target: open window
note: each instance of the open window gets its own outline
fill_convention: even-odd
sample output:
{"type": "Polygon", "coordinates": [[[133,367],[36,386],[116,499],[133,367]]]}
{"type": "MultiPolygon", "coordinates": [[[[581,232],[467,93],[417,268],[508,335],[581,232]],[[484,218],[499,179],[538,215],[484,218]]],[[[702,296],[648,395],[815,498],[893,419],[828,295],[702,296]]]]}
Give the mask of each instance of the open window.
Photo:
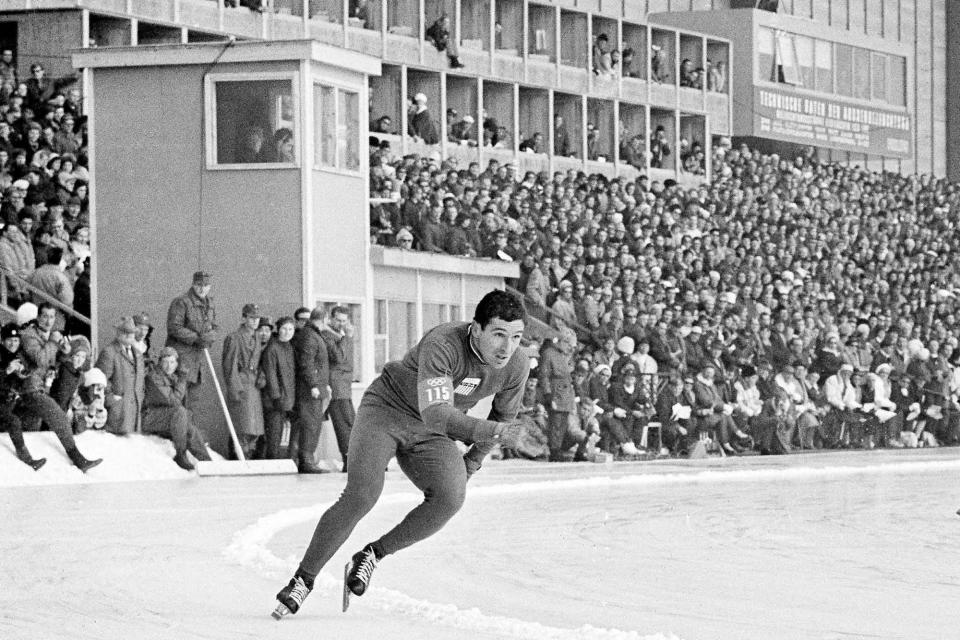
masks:
{"type": "Polygon", "coordinates": [[[208,149],[207,168],[273,168],[296,167],[299,162],[298,155],[297,96],[293,74],[220,74],[207,76],[208,149]]]}
{"type": "Polygon", "coordinates": [[[802,85],[802,81],[797,59],[794,36],[792,34],[780,31],[776,33],[775,41],[776,45],[776,81],[783,84],[802,85]]]}

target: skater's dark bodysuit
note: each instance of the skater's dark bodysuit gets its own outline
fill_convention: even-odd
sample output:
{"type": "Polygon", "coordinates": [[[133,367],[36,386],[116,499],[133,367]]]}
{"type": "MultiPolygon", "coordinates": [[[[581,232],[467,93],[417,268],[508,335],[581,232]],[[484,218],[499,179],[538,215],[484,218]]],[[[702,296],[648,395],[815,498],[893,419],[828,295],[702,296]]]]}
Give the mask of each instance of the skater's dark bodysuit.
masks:
{"type": "Polygon", "coordinates": [[[463,505],[467,477],[477,470],[494,444],[498,427],[517,418],[529,369],[529,358],[515,350],[524,326],[521,320],[490,319],[484,327],[477,323],[448,323],[432,329],[401,361],[388,363],[363,397],[350,440],[347,485],[337,502],[321,517],[297,574],[310,583],[377,501],[384,485],[384,471],[391,457],[396,456],[401,469],[424,494],[424,501],[410,512],[401,523],[371,545],[379,558],[403,549],[437,532],[463,505]],[[490,394],[495,397],[488,421],[468,416],[464,413],[490,394]],[[472,445],[462,456],[454,440],[472,445]]]}

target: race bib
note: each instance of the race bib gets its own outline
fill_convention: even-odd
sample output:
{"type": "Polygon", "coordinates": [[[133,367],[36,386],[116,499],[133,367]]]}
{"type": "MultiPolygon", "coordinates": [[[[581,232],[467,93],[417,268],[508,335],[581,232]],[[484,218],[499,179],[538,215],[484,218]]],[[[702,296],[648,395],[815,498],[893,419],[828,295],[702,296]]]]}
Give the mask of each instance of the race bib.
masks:
{"type": "Polygon", "coordinates": [[[429,378],[418,381],[418,392],[420,399],[420,404],[421,408],[437,404],[453,404],[453,387],[451,378],[447,376],[429,378]]]}

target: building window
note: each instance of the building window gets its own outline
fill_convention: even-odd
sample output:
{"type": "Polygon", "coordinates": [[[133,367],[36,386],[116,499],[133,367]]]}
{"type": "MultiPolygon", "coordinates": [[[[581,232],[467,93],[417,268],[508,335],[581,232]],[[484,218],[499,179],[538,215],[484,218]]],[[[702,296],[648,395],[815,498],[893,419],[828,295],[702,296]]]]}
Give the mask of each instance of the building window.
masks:
{"type": "Polygon", "coordinates": [[[797,60],[800,76],[801,83],[803,87],[813,90],[816,86],[815,79],[814,42],[811,38],[800,36],[796,36],[795,41],[797,60]]]}
{"type": "Polygon", "coordinates": [[[357,92],[318,84],[314,86],[315,149],[314,154],[314,163],[319,167],[355,172],[360,170],[359,142],[359,96],[357,92]]]}
{"type": "Polygon", "coordinates": [[[765,81],[776,81],[775,68],[775,36],[773,30],[766,28],[760,28],[758,32],[757,50],[758,52],[758,79],[765,81]]]}
{"type": "Polygon", "coordinates": [[[853,97],[854,93],[853,63],[852,61],[853,47],[846,45],[836,44],[835,49],[836,87],[836,93],[843,96],[849,97],[853,97]]]}
{"type": "Polygon", "coordinates": [[[887,99],[889,103],[899,106],[906,106],[906,59],[899,56],[889,56],[888,74],[889,76],[889,89],[887,99]]]}
{"type": "Polygon", "coordinates": [[[833,58],[832,43],[816,39],[815,44],[815,84],[816,90],[825,93],[833,93],[833,58]]]}
{"type": "Polygon", "coordinates": [[[871,70],[871,79],[872,97],[874,100],[887,101],[887,55],[872,53],[871,70]]]}
{"type": "Polygon", "coordinates": [[[868,100],[871,98],[871,58],[870,51],[862,48],[853,48],[853,71],[854,97],[859,99],[868,100]]]}
{"type": "Polygon", "coordinates": [[[213,121],[207,130],[213,134],[207,138],[209,142],[208,166],[246,167],[263,165],[296,167],[297,163],[296,99],[292,74],[282,77],[260,74],[256,76],[221,75],[208,77],[208,93],[213,108],[209,111],[213,121]]]}
{"type": "Polygon", "coordinates": [[[797,62],[797,57],[794,44],[794,35],[783,32],[778,32],[776,39],[776,82],[801,86],[802,82],[797,62]]]}

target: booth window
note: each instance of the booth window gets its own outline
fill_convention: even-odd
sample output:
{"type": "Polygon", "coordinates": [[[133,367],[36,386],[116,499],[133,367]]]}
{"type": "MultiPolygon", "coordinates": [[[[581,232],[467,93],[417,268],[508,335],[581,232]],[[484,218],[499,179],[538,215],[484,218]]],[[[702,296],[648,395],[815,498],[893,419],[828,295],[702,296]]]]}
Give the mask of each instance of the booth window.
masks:
{"type": "Polygon", "coordinates": [[[213,77],[209,77],[213,107],[211,164],[221,166],[279,165],[292,167],[297,165],[296,110],[292,77],[261,79],[238,79],[234,76],[213,77]]]}
{"type": "Polygon", "coordinates": [[[782,32],[777,32],[776,37],[776,81],[783,84],[802,85],[801,77],[798,65],[793,34],[782,32]]]}
{"type": "Polygon", "coordinates": [[[314,161],[317,167],[355,172],[360,170],[359,142],[359,93],[317,83],[314,87],[315,117],[315,154],[314,161]]]}

